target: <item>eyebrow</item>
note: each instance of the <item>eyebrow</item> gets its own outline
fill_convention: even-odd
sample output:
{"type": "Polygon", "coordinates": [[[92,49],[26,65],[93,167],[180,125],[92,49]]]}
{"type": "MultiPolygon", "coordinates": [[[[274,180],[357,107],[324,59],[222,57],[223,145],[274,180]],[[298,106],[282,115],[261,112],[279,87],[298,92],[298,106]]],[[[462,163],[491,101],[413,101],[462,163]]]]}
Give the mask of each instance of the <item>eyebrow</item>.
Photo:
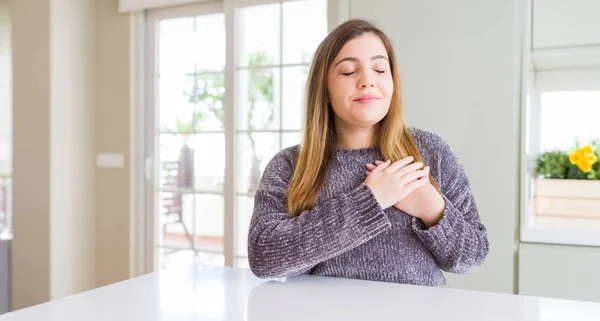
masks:
{"type": "MultiPolygon", "coordinates": [[[[358,62],[358,59],[354,57],[347,57],[340,59],[335,65],[334,67],[338,65],[343,62],[347,61],[358,62]]],[[[376,55],[370,58],[372,59],[370,60],[383,59],[389,62],[388,58],[382,55],[376,55]]]]}

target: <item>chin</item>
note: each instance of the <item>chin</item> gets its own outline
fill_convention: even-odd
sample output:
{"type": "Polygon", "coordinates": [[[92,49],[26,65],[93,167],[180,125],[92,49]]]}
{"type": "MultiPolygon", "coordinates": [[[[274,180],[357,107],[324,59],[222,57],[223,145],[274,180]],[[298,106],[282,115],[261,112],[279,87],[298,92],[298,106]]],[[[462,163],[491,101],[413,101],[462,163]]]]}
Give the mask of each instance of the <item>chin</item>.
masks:
{"type": "Polygon", "coordinates": [[[380,114],[374,115],[370,114],[372,115],[362,115],[354,119],[356,124],[361,124],[361,126],[372,126],[380,122],[384,118],[386,114],[380,114]]]}

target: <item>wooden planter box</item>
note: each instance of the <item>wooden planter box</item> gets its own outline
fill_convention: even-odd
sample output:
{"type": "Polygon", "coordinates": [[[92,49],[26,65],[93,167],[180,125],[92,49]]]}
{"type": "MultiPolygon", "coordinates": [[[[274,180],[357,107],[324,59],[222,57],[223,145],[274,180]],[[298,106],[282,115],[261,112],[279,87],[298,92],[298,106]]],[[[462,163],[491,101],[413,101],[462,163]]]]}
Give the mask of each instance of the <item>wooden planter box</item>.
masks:
{"type": "Polygon", "coordinates": [[[600,218],[600,180],[552,179],[537,179],[535,186],[535,207],[536,215],[543,216],[577,217],[582,218],[600,218]]]}

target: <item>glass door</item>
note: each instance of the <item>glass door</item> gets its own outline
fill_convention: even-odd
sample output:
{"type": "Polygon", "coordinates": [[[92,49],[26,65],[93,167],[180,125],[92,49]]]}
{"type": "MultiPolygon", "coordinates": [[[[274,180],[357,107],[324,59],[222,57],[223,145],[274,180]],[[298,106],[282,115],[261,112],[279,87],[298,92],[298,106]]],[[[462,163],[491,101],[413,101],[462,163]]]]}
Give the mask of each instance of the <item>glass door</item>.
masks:
{"type": "Polygon", "coordinates": [[[147,136],[150,141],[147,150],[148,159],[152,161],[153,175],[148,194],[148,208],[153,209],[155,256],[156,267],[161,269],[173,264],[197,262],[220,265],[224,265],[224,203],[225,157],[224,101],[225,89],[225,16],[219,4],[196,5],[183,12],[178,10],[164,11],[149,17],[149,43],[155,54],[150,56],[151,98],[149,104],[149,122],[151,129],[147,136]]]}
{"type": "Polygon", "coordinates": [[[153,234],[146,242],[153,242],[154,268],[161,269],[173,264],[194,262],[208,264],[247,267],[247,235],[254,204],[254,195],[265,167],[271,158],[281,149],[300,143],[303,126],[305,90],[310,65],[315,50],[327,33],[327,0],[243,0],[225,0],[150,12],[148,19],[148,106],[147,157],[150,170],[146,204],[153,234]]]}

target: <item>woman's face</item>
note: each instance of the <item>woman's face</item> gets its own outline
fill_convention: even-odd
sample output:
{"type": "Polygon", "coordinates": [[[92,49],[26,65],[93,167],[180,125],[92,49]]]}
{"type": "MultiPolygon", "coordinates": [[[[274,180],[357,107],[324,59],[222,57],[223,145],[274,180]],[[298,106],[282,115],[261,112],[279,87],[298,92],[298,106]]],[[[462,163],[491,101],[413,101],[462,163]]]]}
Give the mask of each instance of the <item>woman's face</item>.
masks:
{"type": "Polygon", "coordinates": [[[346,43],[334,60],[328,71],[327,85],[330,102],[336,116],[336,121],[346,127],[355,129],[368,128],[379,122],[388,112],[394,87],[387,52],[383,43],[379,37],[373,33],[367,32],[346,43]]]}

